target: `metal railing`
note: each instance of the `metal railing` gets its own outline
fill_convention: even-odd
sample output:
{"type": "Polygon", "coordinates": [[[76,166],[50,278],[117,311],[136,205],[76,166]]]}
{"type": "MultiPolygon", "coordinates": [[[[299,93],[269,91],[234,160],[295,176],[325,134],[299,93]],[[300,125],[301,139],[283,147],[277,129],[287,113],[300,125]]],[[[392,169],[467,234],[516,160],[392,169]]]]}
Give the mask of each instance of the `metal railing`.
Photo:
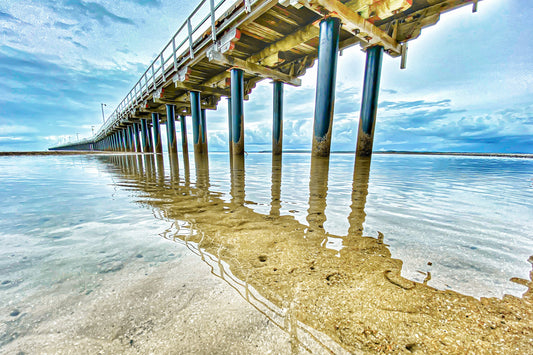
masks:
{"type": "Polygon", "coordinates": [[[234,5],[240,3],[244,4],[242,11],[249,11],[252,4],[259,0],[220,0],[216,5],[214,0],[201,0],[197,6],[158,55],[151,63],[133,87],[101,126],[96,136],[96,140],[102,139],[115,123],[119,122],[123,114],[140,103],[158,88],[158,84],[163,84],[172,73],[176,73],[188,61],[194,59],[195,53],[194,46],[196,42],[201,39],[210,31],[210,36],[212,43],[216,44],[218,34],[222,29],[217,29],[217,18],[234,5]]]}

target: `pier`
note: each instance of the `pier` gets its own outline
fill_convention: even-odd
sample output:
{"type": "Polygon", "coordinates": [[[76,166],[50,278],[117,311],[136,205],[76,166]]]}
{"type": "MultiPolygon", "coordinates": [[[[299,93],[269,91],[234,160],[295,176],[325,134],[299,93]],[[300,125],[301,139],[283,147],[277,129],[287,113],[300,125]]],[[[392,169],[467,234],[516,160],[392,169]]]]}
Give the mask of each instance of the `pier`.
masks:
{"type": "Polygon", "coordinates": [[[169,154],[177,158],[177,140],[176,127],[180,128],[184,158],[188,155],[186,136],[187,117],[191,117],[194,150],[195,154],[205,155],[209,152],[207,139],[209,110],[216,110],[223,96],[228,99],[228,149],[231,156],[242,156],[245,152],[245,132],[244,101],[251,95],[256,84],[265,79],[273,80],[272,155],[281,155],[283,150],[283,85],[300,86],[300,78],[316,61],[318,69],[312,142],[312,156],[329,157],[332,135],[337,59],[340,51],[357,44],[366,54],[366,60],[357,141],[353,143],[358,157],[371,157],[378,108],[382,58],[386,55],[399,58],[399,68],[406,68],[408,42],[419,37],[423,28],[437,23],[442,13],[468,5],[477,12],[478,0],[219,0],[202,0],[92,138],[51,148],[51,150],[85,150],[162,153],[161,124],[166,125],[169,154]]]}

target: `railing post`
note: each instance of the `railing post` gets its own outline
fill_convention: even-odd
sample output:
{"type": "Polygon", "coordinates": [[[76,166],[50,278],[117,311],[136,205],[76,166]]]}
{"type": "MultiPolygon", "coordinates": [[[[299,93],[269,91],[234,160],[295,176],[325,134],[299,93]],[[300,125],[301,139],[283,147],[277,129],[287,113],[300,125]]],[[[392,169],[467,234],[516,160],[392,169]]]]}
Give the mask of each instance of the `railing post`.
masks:
{"type": "Polygon", "coordinates": [[[173,63],[175,72],[177,72],[177,58],[175,41],[175,37],[173,37],[172,40],[173,58],[173,63]]]}
{"type": "Polygon", "coordinates": [[[193,43],[192,34],[192,27],[190,19],[190,16],[187,20],[188,35],[190,54],[190,59],[193,59],[194,57],[193,43]]]}
{"type": "Polygon", "coordinates": [[[209,0],[210,2],[210,10],[211,24],[212,40],[214,45],[216,46],[216,28],[215,11],[214,0],[209,0]]]}
{"type": "Polygon", "coordinates": [[[161,60],[161,66],[163,82],[166,80],[165,75],[164,62],[163,51],[160,56],[161,60]]]}
{"type": "Polygon", "coordinates": [[[153,85],[153,89],[155,90],[157,89],[155,77],[155,72],[154,65],[153,62],[151,67],[152,71],[152,75],[153,85]]]}

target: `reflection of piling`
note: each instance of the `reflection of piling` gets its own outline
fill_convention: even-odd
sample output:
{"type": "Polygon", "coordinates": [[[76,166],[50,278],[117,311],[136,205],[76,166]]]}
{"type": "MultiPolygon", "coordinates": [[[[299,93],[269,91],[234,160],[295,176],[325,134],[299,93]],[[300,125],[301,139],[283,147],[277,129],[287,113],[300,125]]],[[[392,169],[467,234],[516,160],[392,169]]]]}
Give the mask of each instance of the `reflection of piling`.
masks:
{"type": "Polygon", "coordinates": [[[232,202],[237,205],[244,206],[245,196],[245,159],[243,155],[234,155],[232,164],[231,183],[231,189],[230,193],[232,197],[232,202]]]}
{"type": "Polygon", "coordinates": [[[354,236],[361,237],[363,234],[363,226],[366,216],[365,209],[366,199],[368,192],[368,186],[371,160],[370,157],[357,157],[354,166],[354,170],[352,190],[351,201],[352,199],[351,212],[348,218],[349,224],[348,236],[354,236]]]}
{"type": "Polygon", "coordinates": [[[179,165],[178,158],[177,154],[173,153],[175,154],[169,154],[170,172],[170,178],[172,183],[176,185],[180,184],[179,183],[179,165]]]}
{"type": "Polygon", "coordinates": [[[156,164],[157,176],[159,182],[162,183],[164,182],[165,175],[164,166],[164,160],[162,155],[160,154],[156,154],[155,157],[156,164]]]}
{"type": "Polygon", "coordinates": [[[186,186],[189,186],[190,182],[190,171],[189,158],[188,153],[186,156],[184,152],[183,166],[184,164],[184,181],[186,186]]]}
{"type": "Polygon", "coordinates": [[[282,168],[282,155],[272,155],[272,166],[271,189],[271,206],[270,215],[275,216],[280,216],[281,200],[281,190],[282,168]]]}
{"type": "Polygon", "coordinates": [[[138,173],[141,177],[144,173],[144,171],[142,155],[138,155],[136,156],[138,169],[138,173]]]}
{"type": "Polygon", "coordinates": [[[207,154],[195,153],[194,155],[195,159],[196,179],[196,187],[202,191],[206,192],[209,186],[209,163],[207,154]]]}
{"type": "Polygon", "coordinates": [[[307,218],[307,221],[311,230],[316,230],[323,231],[326,218],[325,212],[326,206],[326,200],[328,187],[329,157],[323,157],[313,156],[311,160],[310,178],[309,187],[309,206],[307,218]]]}
{"type": "Polygon", "coordinates": [[[134,156],[133,155],[129,155],[125,157],[128,163],[128,171],[130,175],[136,175],[138,170],[136,160],[134,156]]]}
{"type": "Polygon", "coordinates": [[[147,181],[151,181],[154,180],[155,174],[155,163],[153,157],[153,155],[144,155],[145,174],[146,178],[147,181]]]}

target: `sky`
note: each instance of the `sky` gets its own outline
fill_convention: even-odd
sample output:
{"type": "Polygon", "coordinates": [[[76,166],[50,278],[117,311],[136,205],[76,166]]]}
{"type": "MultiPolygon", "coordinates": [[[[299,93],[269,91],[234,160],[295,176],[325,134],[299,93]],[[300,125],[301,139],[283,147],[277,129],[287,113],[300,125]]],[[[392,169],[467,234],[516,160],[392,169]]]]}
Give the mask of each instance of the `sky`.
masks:
{"type": "MultiPolygon", "coordinates": [[[[109,115],[128,92],[193,9],[197,1],[183,0],[86,0],[1,0],[0,8],[0,151],[44,150],[60,143],[90,137],[102,124],[101,103],[105,103],[105,116],[109,115]]],[[[374,144],[374,150],[533,153],[533,10],[528,0],[482,0],[475,14],[469,6],[444,14],[436,25],[423,29],[421,36],[409,43],[407,69],[401,71],[399,58],[384,57],[374,144]]],[[[355,151],[364,68],[365,55],[357,45],[344,51],[338,60],[335,111],[333,126],[332,150],[355,151]]],[[[302,78],[302,87],[285,86],[284,109],[284,149],[307,149],[311,148],[316,78],[316,64],[302,78]]],[[[247,151],[269,150],[271,146],[272,114],[272,83],[265,79],[254,90],[245,104],[245,142],[247,151]]],[[[227,100],[222,99],[217,110],[207,112],[208,142],[210,152],[227,150],[227,100]]]]}

